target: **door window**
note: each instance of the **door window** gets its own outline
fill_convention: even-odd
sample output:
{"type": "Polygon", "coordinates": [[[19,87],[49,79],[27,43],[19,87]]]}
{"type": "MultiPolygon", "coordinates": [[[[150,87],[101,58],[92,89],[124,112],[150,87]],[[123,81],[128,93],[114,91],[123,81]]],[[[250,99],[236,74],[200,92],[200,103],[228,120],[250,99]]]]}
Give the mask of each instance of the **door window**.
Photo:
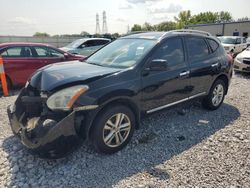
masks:
{"type": "Polygon", "coordinates": [[[49,57],[49,53],[46,47],[34,47],[36,54],[37,57],[49,57]]]}
{"type": "Polygon", "coordinates": [[[187,48],[188,50],[189,60],[193,61],[191,62],[201,60],[207,58],[207,57],[209,54],[209,50],[207,45],[204,39],[202,38],[192,37],[188,37],[186,40],[187,48]]]}
{"type": "Polygon", "coordinates": [[[241,38],[237,38],[236,43],[237,44],[241,44],[241,38]]]}
{"type": "Polygon", "coordinates": [[[214,52],[218,49],[219,45],[216,41],[211,39],[207,39],[208,42],[211,48],[212,52],[214,52]]]}
{"type": "Polygon", "coordinates": [[[169,68],[180,65],[184,64],[184,53],[182,39],[180,38],[170,38],[159,47],[154,54],[152,60],[155,59],[162,59],[166,60],[169,68]]]}
{"type": "Polygon", "coordinates": [[[17,56],[17,58],[20,57],[32,57],[32,53],[30,48],[28,47],[11,47],[13,48],[9,48],[2,52],[1,55],[1,56],[6,57],[16,58],[17,56]]]}
{"type": "Polygon", "coordinates": [[[108,43],[110,41],[106,40],[96,40],[95,43],[96,46],[104,45],[108,43]]]}
{"type": "Polygon", "coordinates": [[[65,57],[64,54],[52,48],[48,48],[49,53],[50,57],[54,57],[63,58],[65,57]]]}

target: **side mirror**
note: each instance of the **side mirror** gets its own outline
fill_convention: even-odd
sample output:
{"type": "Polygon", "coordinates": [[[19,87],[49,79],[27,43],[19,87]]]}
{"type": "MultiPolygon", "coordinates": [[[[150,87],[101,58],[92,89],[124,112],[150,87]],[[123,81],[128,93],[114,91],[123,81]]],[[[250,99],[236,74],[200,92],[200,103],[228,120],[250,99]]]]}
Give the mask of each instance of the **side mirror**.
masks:
{"type": "Polygon", "coordinates": [[[78,47],[81,49],[86,47],[87,46],[83,44],[78,47]]]}
{"type": "Polygon", "coordinates": [[[168,65],[167,60],[163,59],[155,59],[151,61],[149,68],[151,71],[163,71],[167,69],[168,65]]]}
{"type": "Polygon", "coordinates": [[[65,59],[69,58],[69,54],[68,53],[64,53],[64,55],[65,59]]]}

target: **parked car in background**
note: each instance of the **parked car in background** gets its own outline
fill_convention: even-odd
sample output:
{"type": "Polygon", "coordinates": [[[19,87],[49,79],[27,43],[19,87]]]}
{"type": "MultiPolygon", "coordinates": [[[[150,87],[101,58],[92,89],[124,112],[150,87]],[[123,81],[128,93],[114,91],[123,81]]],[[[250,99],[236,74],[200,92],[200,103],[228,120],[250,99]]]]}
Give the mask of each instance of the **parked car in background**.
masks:
{"type": "Polygon", "coordinates": [[[250,46],[250,38],[249,36],[246,40],[247,44],[247,48],[248,47],[250,46]]]}
{"type": "Polygon", "coordinates": [[[246,38],[237,36],[221,36],[223,37],[218,37],[219,41],[220,40],[226,51],[226,52],[230,53],[234,53],[235,55],[241,52],[248,47],[247,46],[246,38]]]}
{"type": "Polygon", "coordinates": [[[84,39],[79,39],[71,43],[64,47],[60,48],[60,49],[68,52],[74,54],[79,54],[81,55],[88,56],[92,54],[99,49],[111,41],[110,39],[102,38],[82,38],[84,39]]]}
{"type": "Polygon", "coordinates": [[[232,73],[232,67],[231,60],[218,40],[207,33],[196,31],[179,30],[167,32],[153,32],[136,34],[122,37],[109,44],[89,57],[85,62],[77,62],[69,64],[63,63],[55,64],[37,71],[30,79],[19,95],[14,105],[7,109],[13,132],[22,142],[30,150],[43,157],[60,157],[74,148],[85,139],[89,138],[97,151],[104,153],[114,153],[126,146],[131,139],[135,129],[139,128],[140,121],[143,114],[150,114],[157,111],[189,100],[201,98],[204,107],[210,110],[215,110],[220,107],[228,90],[232,73]]]}
{"type": "Polygon", "coordinates": [[[248,48],[236,56],[235,60],[234,61],[234,69],[237,73],[237,71],[242,72],[249,72],[250,74],[250,47],[248,47],[248,48]]]}
{"type": "Polygon", "coordinates": [[[46,44],[36,43],[2,43],[0,46],[0,54],[3,58],[4,63],[4,67],[7,78],[7,80],[9,87],[14,86],[21,85],[25,85],[26,81],[31,75],[33,73],[38,69],[49,64],[66,61],[78,60],[82,60],[86,57],[78,55],[74,55],[56,48],[46,44]]]}

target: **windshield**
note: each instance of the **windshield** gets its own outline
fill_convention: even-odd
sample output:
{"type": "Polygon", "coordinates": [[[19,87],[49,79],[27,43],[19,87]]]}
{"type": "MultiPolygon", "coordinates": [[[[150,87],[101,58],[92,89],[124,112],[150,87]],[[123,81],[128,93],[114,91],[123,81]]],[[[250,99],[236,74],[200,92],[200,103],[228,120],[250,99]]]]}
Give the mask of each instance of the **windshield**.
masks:
{"type": "Polygon", "coordinates": [[[136,64],[138,60],[140,60],[157,42],[156,40],[140,39],[118,39],[98,51],[87,59],[86,62],[89,63],[95,64],[101,66],[111,67],[116,68],[127,68],[132,66],[136,64]]]}
{"type": "Polygon", "coordinates": [[[86,39],[79,39],[77,40],[76,40],[66,46],[66,47],[71,48],[78,48],[82,43],[86,41],[86,39]]]}
{"type": "Polygon", "coordinates": [[[218,37],[221,42],[225,44],[236,44],[236,38],[224,37],[218,37]]]}

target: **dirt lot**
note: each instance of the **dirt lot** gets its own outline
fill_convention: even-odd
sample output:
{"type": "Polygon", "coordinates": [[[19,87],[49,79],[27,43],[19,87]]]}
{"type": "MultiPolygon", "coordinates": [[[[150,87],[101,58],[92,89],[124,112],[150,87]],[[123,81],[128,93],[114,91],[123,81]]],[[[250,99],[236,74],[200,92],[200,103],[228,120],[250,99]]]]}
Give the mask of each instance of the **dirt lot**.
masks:
{"type": "Polygon", "coordinates": [[[202,109],[199,102],[193,104],[189,103],[156,113],[143,120],[141,129],[137,131],[131,144],[122,151],[110,156],[98,154],[90,148],[89,144],[86,143],[76,151],[63,159],[51,161],[36,158],[28,153],[19,142],[12,134],[9,125],[6,112],[6,107],[14,102],[16,96],[4,98],[0,97],[0,187],[95,187],[190,187],[250,187],[250,75],[240,75],[234,75],[229,92],[224,103],[219,110],[211,112],[202,109]]]}

